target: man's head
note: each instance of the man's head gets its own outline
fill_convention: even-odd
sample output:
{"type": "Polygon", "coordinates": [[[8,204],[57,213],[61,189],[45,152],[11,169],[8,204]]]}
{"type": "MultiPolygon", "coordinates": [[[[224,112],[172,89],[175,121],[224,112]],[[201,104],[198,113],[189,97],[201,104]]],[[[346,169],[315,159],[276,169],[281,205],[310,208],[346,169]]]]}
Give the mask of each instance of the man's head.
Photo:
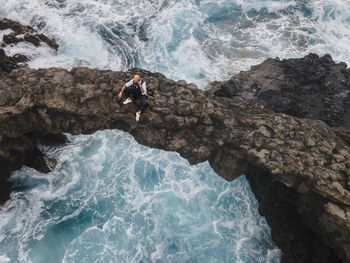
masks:
{"type": "Polygon", "coordinates": [[[139,75],[135,75],[134,78],[134,83],[138,83],[140,80],[140,76],[139,75]]]}

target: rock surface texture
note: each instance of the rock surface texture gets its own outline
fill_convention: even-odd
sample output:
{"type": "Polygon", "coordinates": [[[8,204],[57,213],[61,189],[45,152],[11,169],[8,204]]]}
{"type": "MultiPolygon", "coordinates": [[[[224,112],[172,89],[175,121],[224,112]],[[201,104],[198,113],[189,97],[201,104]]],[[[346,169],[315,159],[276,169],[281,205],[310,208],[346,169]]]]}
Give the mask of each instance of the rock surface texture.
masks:
{"type": "MultiPolygon", "coordinates": [[[[0,159],[1,179],[3,183],[11,171],[25,164],[44,171],[48,170],[45,159],[36,147],[37,143],[64,143],[63,131],[75,134],[86,134],[105,129],[120,129],[131,133],[139,143],[164,150],[178,152],[192,164],[208,160],[215,171],[227,180],[232,180],[245,173],[263,209],[268,214],[273,214],[274,209],[269,203],[277,194],[289,209],[281,220],[287,224],[292,223],[290,233],[294,232],[293,227],[298,227],[304,230],[307,238],[302,239],[300,235],[291,236],[289,241],[286,234],[283,240],[279,234],[274,239],[284,252],[283,262],[350,262],[350,130],[340,127],[331,127],[322,121],[298,118],[264,108],[258,103],[247,102],[233,96],[224,96],[216,91],[201,91],[193,84],[188,84],[184,81],[173,82],[161,74],[135,69],[125,72],[102,71],[88,68],[75,68],[70,71],[58,68],[34,70],[27,68],[19,68],[0,76],[0,159]],[[148,93],[148,107],[139,122],[135,122],[135,113],[138,109],[138,101],[125,105],[116,99],[116,95],[124,83],[132,78],[134,74],[139,74],[147,81],[148,93]],[[297,248],[296,242],[302,252],[290,251],[297,248]],[[309,243],[315,242],[314,248],[309,243]]],[[[281,226],[272,215],[272,235],[281,226]]],[[[338,103],[344,103],[348,95],[340,93],[338,103]]],[[[344,76],[348,76],[348,72],[343,64],[336,66],[341,68],[344,76]]],[[[349,92],[349,86],[345,77],[344,92],[349,92]]],[[[327,57],[320,60],[333,64],[327,57]]],[[[272,76],[277,73],[266,71],[267,75],[272,76]]],[[[308,57],[298,63],[308,63],[308,57]]],[[[338,76],[330,79],[339,82],[338,76]]],[[[274,70],[281,70],[278,65],[274,70]]],[[[273,202],[276,206],[281,203],[273,202]]]]}
{"type": "MultiPolygon", "coordinates": [[[[304,58],[287,60],[269,59],[260,65],[254,66],[249,71],[241,72],[227,81],[218,81],[210,83],[206,88],[207,92],[217,96],[234,98],[255,103],[277,112],[282,112],[296,117],[322,120],[331,126],[350,127],[350,71],[345,63],[336,64],[329,55],[320,58],[315,54],[310,54],[304,58]]],[[[320,214],[306,214],[302,207],[306,204],[316,206],[322,206],[327,200],[317,199],[316,196],[298,195],[294,188],[288,188],[283,184],[276,182],[273,177],[264,172],[260,171],[253,173],[247,173],[247,178],[255,195],[259,201],[259,212],[265,216],[272,229],[272,237],[284,253],[283,262],[338,262],[335,251],[323,245],[319,235],[308,226],[319,219],[320,214]]]]}
{"type": "Polygon", "coordinates": [[[249,71],[241,72],[227,81],[216,81],[209,84],[206,88],[207,91],[216,95],[225,97],[236,98],[246,101],[257,103],[276,112],[280,112],[301,118],[309,118],[322,120],[331,126],[340,126],[350,128],[350,71],[345,63],[336,64],[329,55],[320,58],[317,54],[310,54],[304,58],[283,60],[275,59],[268,59],[263,63],[252,67],[249,71]]]}

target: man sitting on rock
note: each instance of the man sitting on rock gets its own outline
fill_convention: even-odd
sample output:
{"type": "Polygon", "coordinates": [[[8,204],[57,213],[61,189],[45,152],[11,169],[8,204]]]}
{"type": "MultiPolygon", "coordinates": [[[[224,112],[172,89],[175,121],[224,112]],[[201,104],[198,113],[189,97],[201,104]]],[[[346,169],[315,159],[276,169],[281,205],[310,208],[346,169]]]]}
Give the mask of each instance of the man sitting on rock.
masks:
{"type": "Polygon", "coordinates": [[[122,89],[118,95],[119,99],[121,99],[123,95],[124,89],[125,91],[125,97],[127,98],[123,103],[123,104],[127,104],[131,102],[132,102],[131,95],[132,95],[138,98],[140,102],[140,109],[136,114],[136,121],[139,121],[141,113],[142,113],[146,105],[146,95],[147,93],[146,82],[141,79],[139,75],[135,75],[133,79],[126,83],[122,88],[122,89]]]}

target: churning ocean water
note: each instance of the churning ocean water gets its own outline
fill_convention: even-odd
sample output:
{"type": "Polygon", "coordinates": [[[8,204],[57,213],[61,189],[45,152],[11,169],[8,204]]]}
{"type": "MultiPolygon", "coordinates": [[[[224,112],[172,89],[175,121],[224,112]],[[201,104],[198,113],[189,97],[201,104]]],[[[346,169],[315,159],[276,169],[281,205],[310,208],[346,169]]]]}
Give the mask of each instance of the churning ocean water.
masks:
{"type": "MultiPolygon", "coordinates": [[[[264,218],[258,214],[258,205],[244,176],[232,182],[227,182],[216,174],[207,163],[192,166],[177,154],[141,146],[129,134],[116,130],[107,130],[90,135],[69,136],[71,143],[59,148],[42,148],[48,155],[58,159],[58,166],[47,175],[26,167],[12,174],[10,179],[15,186],[10,199],[0,210],[0,262],[196,262],[280,262],[281,252],[272,241],[269,227],[264,218]]],[[[226,79],[233,73],[245,70],[269,57],[299,57],[311,52],[321,54],[330,53],[336,61],[350,62],[350,4],[348,0],[281,1],[269,0],[83,0],[3,0],[0,6],[0,16],[12,19],[31,26],[56,39],[61,46],[57,54],[45,46],[38,48],[23,43],[5,49],[9,56],[19,52],[32,58],[28,65],[34,68],[58,66],[69,69],[75,66],[87,66],[101,69],[124,70],[134,66],[162,73],[175,80],[182,79],[195,83],[202,89],[209,81],[226,79]]]]}

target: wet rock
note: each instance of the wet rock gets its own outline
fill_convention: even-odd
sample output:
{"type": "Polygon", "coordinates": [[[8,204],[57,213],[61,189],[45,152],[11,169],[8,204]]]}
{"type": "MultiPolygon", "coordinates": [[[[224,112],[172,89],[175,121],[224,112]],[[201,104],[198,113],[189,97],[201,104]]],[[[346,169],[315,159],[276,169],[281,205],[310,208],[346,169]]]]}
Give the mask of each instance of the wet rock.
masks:
{"type": "MultiPolygon", "coordinates": [[[[37,47],[44,43],[56,51],[59,47],[55,40],[47,37],[43,34],[37,32],[36,30],[29,26],[24,26],[19,23],[5,18],[6,19],[0,19],[0,30],[12,30],[9,33],[4,35],[1,47],[5,47],[8,45],[15,45],[21,42],[25,42],[30,43],[37,47]]],[[[14,69],[20,66],[25,66],[29,59],[27,56],[20,54],[16,54],[11,57],[6,55],[4,49],[0,49],[0,74],[5,74],[10,72],[14,69]]]]}
{"type": "Polygon", "coordinates": [[[37,47],[43,43],[47,44],[51,48],[57,51],[59,46],[54,39],[51,39],[41,33],[38,33],[36,30],[29,26],[24,26],[17,22],[5,18],[0,20],[0,30],[5,30],[10,29],[14,32],[12,32],[3,36],[3,42],[2,47],[13,44],[15,45],[21,42],[25,42],[30,43],[37,47]]]}
{"type": "Polygon", "coordinates": [[[10,57],[6,55],[4,50],[0,48],[0,75],[10,73],[13,69],[18,68],[18,59],[13,57],[10,57]]]}
{"type": "Polygon", "coordinates": [[[58,50],[59,46],[56,42],[55,39],[51,39],[49,38],[43,34],[38,34],[35,36],[41,40],[41,41],[45,43],[50,47],[55,50],[58,50]]]}

